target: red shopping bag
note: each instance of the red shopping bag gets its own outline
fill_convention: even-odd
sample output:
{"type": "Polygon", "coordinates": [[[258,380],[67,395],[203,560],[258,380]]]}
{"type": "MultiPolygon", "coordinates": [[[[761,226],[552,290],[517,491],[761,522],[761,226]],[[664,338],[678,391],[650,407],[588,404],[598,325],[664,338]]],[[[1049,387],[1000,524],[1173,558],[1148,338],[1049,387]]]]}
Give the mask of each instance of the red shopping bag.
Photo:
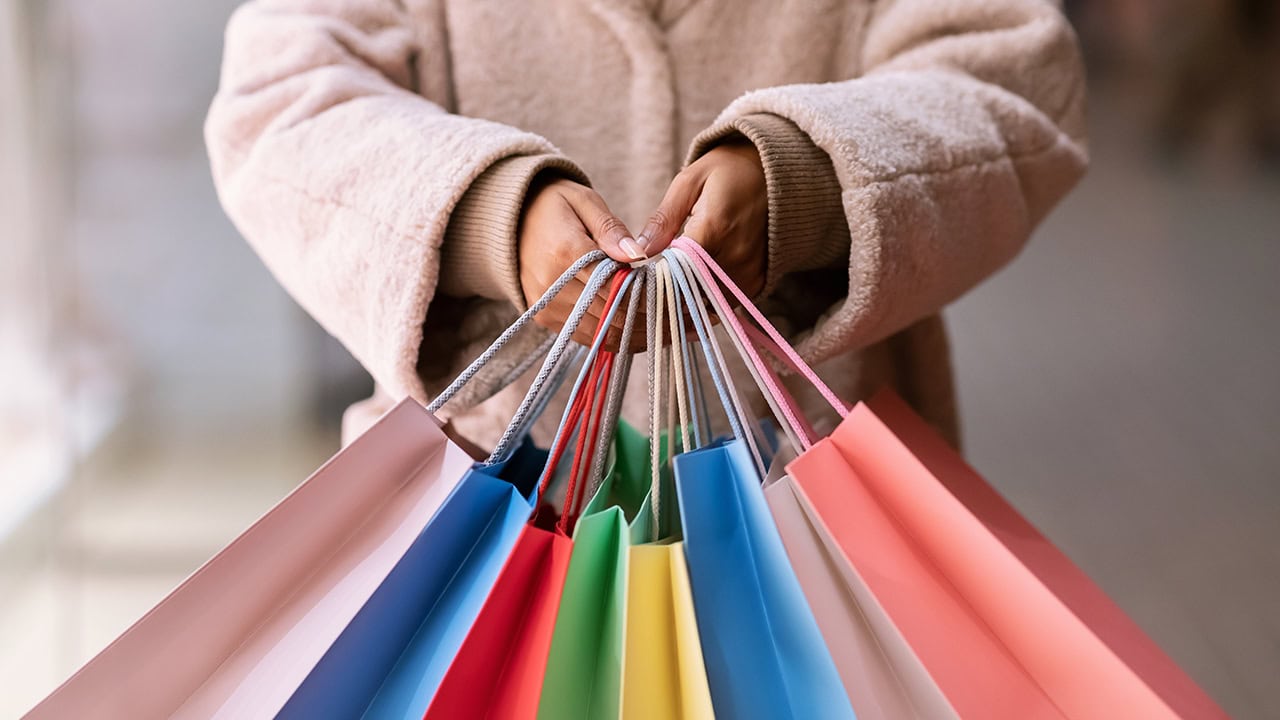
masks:
{"type": "MultiPolygon", "coordinates": [[[[884,425],[867,427],[864,432],[876,432],[883,428],[901,443],[1047,587],[1183,719],[1228,718],[1227,714],[1130,618],[1096,584],[1013,507],[896,394],[883,390],[865,403],[884,425]]],[[[895,442],[886,435],[881,441],[895,442]]]]}
{"type": "Polygon", "coordinates": [[[459,653],[450,667],[425,716],[429,719],[483,717],[511,718],[536,716],[546,662],[572,546],[571,540],[565,535],[533,526],[527,526],[459,653]]]}

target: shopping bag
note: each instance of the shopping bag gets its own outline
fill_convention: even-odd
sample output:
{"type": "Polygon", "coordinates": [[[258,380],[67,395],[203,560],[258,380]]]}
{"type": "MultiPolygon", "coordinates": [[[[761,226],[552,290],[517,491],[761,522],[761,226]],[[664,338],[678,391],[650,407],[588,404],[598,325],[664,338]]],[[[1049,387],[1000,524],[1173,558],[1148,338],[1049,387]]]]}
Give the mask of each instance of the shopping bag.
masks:
{"type": "Polygon", "coordinates": [[[609,372],[601,380],[598,427],[590,429],[600,447],[589,457],[573,463],[577,472],[585,472],[585,506],[573,529],[573,548],[553,632],[537,717],[554,719],[619,717],[623,631],[629,541],[628,516],[634,517],[643,504],[644,487],[641,474],[647,440],[618,417],[630,370],[631,357],[629,347],[647,277],[641,273],[632,289],[620,340],[621,354],[609,358],[609,372]]]}
{"type": "Polygon", "coordinates": [[[743,444],[737,440],[675,456],[674,467],[695,609],[715,714],[733,718],[850,718],[854,715],[833,662],[802,593],[765,504],[755,466],[743,444]]]}
{"type": "MultiPolygon", "coordinates": [[[[623,654],[621,666],[620,707],[622,720],[646,720],[651,717],[687,720],[710,720],[714,715],[689,582],[683,541],[669,537],[656,540],[652,494],[648,491],[652,479],[644,482],[643,475],[651,475],[647,467],[649,460],[636,451],[637,465],[646,469],[632,480],[632,488],[642,488],[640,503],[628,527],[630,546],[626,552],[626,599],[623,629],[623,654]]],[[[677,496],[670,466],[664,463],[659,468],[657,481],[668,499],[677,496]]],[[[668,437],[660,433],[656,454],[665,456],[668,437]]],[[[619,433],[619,445],[625,447],[627,434],[619,433]]]]}
{"type": "Polygon", "coordinates": [[[603,511],[583,516],[573,535],[572,554],[556,621],[538,712],[539,718],[614,718],[618,717],[619,688],[621,680],[622,633],[625,603],[628,538],[626,525],[621,508],[614,506],[603,511]]]}
{"type": "Polygon", "coordinates": [[[538,713],[540,718],[618,718],[621,693],[624,633],[629,579],[629,555],[633,531],[627,518],[643,518],[647,485],[644,475],[648,440],[628,424],[619,422],[614,438],[612,467],[589,502],[574,532],[572,556],[557,619],[538,713]]]}
{"type": "MultiPolygon", "coordinates": [[[[785,556],[777,530],[767,512],[760,485],[761,452],[745,425],[751,424],[732,385],[722,353],[712,339],[708,320],[694,284],[674,257],[667,253],[652,266],[659,292],[683,299],[702,343],[702,353],[735,439],[712,443],[697,417],[688,421],[686,410],[697,388],[685,384],[693,370],[688,356],[673,346],[671,354],[671,391],[681,418],[677,440],[682,451],[672,461],[680,519],[705,670],[715,715],[736,718],[848,718],[854,716],[829,654],[785,556]]],[[[664,302],[653,302],[656,332],[649,347],[663,348],[664,302]]],[[[673,345],[684,345],[678,304],[671,316],[673,345]]],[[[656,380],[651,381],[651,398],[663,390],[663,362],[657,362],[656,380]]],[[[659,468],[657,457],[651,459],[651,471],[659,468]]],[[[652,411],[655,434],[658,413],[652,411]]]]}
{"type": "Polygon", "coordinates": [[[778,457],[765,484],[765,496],[788,555],[859,720],[939,720],[959,717],[859,574],[844,558],[835,542],[813,518],[790,477],[783,472],[783,464],[795,456],[778,457]]]}
{"type": "MultiPolygon", "coordinates": [[[[672,248],[690,254],[705,278],[713,274],[739,298],[778,356],[809,379],[845,418],[831,437],[816,443],[811,430],[797,421],[795,402],[778,402],[792,434],[801,436],[804,452],[786,468],[850,563],[859,571],[961,716],[1002,717],[1173,717],[1172,711],[920,464],[900,442],[884,443],[885,433],[859,432],[879,421],[862,405],[849,410],[821,381],[724,273],[693,242],[677,239],[672,248]]],[[[727,319],[739,337],[749,336],[733,315],[727,319]]],[[[784,396],[773,377],[763,381],[778,396],[784,396]]],[[[766,366],[747,343],[754,366],[766,366]]]]}
{"type": "Polygon", "coordinates": [[[787,466],[789,472],[849,561],[859,570],[962,717],[1003,718],[1048,717],[1084,718],[1176,716],[1112,653],[898,443],[871,446],[864,441],[863,428],[880,424],[865,406],[858,405],[829,439],[820,442],[787,466]]]}
{"type": "Polygon", "coordinates": [[[868,399],[865,404],[883,425],[867,424],[861,428],[863,433],[882,433],[879,443],[902,443],[936,479],[989,529],[1028,569],[1183,719],[1227,718],[1227,714],[1114,603],[1094,582],[1028,521],[952,449],[947,442],[894,393],[885,389],[868,399]]]}
{"type": "Polygon", "coordinates": [[[424,717],[428,719],[482,717],[508,718],[533,717],[541,694],[545,664],[572,544],[564,534],[527,525],[496,585],[424,717]]]}
{"type": "Polygon", "coordinates": [[[622,689],[622,720],[648,720],[652,718],[680,718],[686,720],[711,720],[714,716],[689,583],[683,542],[669,544],[648,544],[630,548],[629,556],[622,689]]]}
{"type": "MultiPolygon", "coordinates": [[[[720,291],[711,270],[682,248],[683,241],[667,253],[677,275],[688,279],[682,284],[694,294],[692,306],[700,308],[710,304],[726,323],[727,335],[745,361],[752,378],[785,431],[788,447],[778,448],[779,437],[769,431],[759,444],[756,454],[760,469],[768,467],[764,483],[765,498],[796,574],[857,715],[868,718],[954,717],[954,713],[895,628],[887,620],[856,574],[833,563],[814,527],[807,520],[782,466],[809,443],[813,432],[771,368],[762,362],[753,338],[737,320],[733,308],[720,291]]],[[[772,429],[744,414],[740,424],[772,429]]],[[[715,335],[706,339],[717,357],[721,355],[715,335]]],[[[726,374],[726,393],[730,399],[737,394],[726,374]]]]}
{"type": "Polygon", "coordinates": [[[348,717],[395,718],[421,718],[532,513],[533,489],[548,454],[526,439],[508,460],[491,465],[473,467],[371,599],[349,625],[281,711],[280,718],[348,717]]]}
{"type": "Polygon", "coordinates": [[[436,421],[418,402],[404,400],[343,449],[31,711],[30,718],[267,717],[279,709],[395,565],[474,460],[445,437],[436,421]]]}
{"type": "MultiPolygon", "coordinates": [[[[649,311],[657,320],[648,329],[651,439],[641,447],[634,443],[632,467],[643,464],[647,485],[637,477],[635,489],[645,489],[639,511],[632,519],[630,535],[633,544],[628,555],[628,605],[624,642],[622,708],[623,718],[714,718],[714,712],[692,603],[680,523],[672,499],[677,497],[671,463],[676,451],[697,446],[710,429],[705,426],[706,401],[692,383],[696,375],[688,349],[680,294],[664,259],[651,266],[649,311]],[[669,348],[663,335],[668,331],[671,342],[669,348]]],[[[698,333],[704,336],[707,326],[706,316],[699,316],[698,333]]]]}
{"type": "MultiPolygon", "coordinates": [[[[599,262],[598,272],[608,274],[618,266],[597,250],[581,258],[427,409],[408,399],[392,410],[188,579],[32,711],[30,717],[262,717],[274,715],[323,660],[336,641],[387,580],[445,500],[451,498],[473,459],[444,436],[433,413],[477,374],[494,355],[588,265],[599,262]]],[[[506,439],[522,437],[528,426],[513,420],[506,439]]],[[[527,401],[545,404],[547,398],[531,391],[527,401]]],[[[590,298],[579,298],[583,313],[590,298]]],[[[569,337],[555,339],[561,349],[569,337]]]]}

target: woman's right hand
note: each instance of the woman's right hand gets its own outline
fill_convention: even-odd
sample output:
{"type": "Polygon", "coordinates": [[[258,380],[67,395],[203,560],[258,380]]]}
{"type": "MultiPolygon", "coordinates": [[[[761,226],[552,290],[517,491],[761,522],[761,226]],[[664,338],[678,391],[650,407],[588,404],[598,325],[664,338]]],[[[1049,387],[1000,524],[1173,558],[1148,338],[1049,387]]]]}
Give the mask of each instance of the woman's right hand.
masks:
{"type": "MultiPolygon", "coordinates": [[[[620,262],[630,262],[644,258],[623,222],[611,212],[599,194],[589,187],[555,175],[536,178],[526,197],[518,232],[518,246],[520,281],[527,305],[533,305],[562,273],[584,254],[596,249],[604,249],[620,262]],[[624,255],[628,249],[634,249],[631,257],[624,255]]],[[[570,283],[535,319],[538,324],[553,331],[559,331],[570,316],[591,272],[589,267],[570,283]]],[[[602,288],[572,338],[582,345],[590,345],[600,317],[604,314],[608,288],[602,288]]],[[[605,348],[617,350],[624,315],[621,311],[616,315],[605,348]]],[[[645,345],[642,319],[631,343],[632,350],[642,350],[645,345]]]]}

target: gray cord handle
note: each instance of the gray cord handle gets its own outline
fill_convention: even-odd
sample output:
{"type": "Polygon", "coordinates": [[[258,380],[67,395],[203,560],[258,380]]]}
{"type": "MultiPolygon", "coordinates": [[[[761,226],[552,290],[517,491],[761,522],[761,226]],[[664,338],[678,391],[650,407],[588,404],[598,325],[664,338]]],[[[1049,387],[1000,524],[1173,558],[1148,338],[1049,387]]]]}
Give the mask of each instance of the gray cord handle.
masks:
{"type": "MultiPolygon", "coordinates": [[[[577,299],[572,313],[562,328],[538,373],[504,433],[486,462],[492,464],[507,456],[514,443],[521,435],[521,429],[531,421],[528,416],[538,402],[542,390],[547,384],[594,298],[619,266],[618,262],[605,258],[594,270],[585,288],[577,299]]],[[[576,273],[575,268],[585,267],[583,260],[596,256],[604,257],[602,252],[593,251],[574,264],[547,292],[534,307],[538,306],[560,291],[576,273]]],[[[487,361],[502,345],[496,340],[493,346],[474,363],[473,367],[482,360],[487,361]]],[[[596,351],[595,347],[584,362],[584,369],[589,365],[596,351]]],[[[510,327],[498,340],[505,344],[504,337],[509,339],[510,327]]],[[[573,389],[576,394],[581,383],[581,376],[573,389]]],[[[454,384],[464,383],[465,372],[454,384]]],[[[561,426],[565,423],[562,417],[561,426]]]]}
{"type": "MultiPolygon", "coordinates": [[[[573,431],[569,426],[569,418],[572,411],[573,401],[583,389],[588,377],[591,373],[591,366],[601,350],[607,337],[608,332],[600,332],[591,345],[570,394],[570,401],[566,404],[551,447],[555,447],[564,433],[573,431]]],[[[606,328],[611,325],[621,304],[616,300],[609,306],[599,323],[606,328]]],[[[618,297],[623,296],[636,277],[633,273],[623,279],[618,297]]],[[[601,276],[601,282],[590,294],[592,298],[597,294],[605,279],[612,275],[612,271],[601,276]]],[[[544,478],[556,469],[551,466],[552,458],[549,456],[543,472],[544,478]]],[[[593,274],[592,281],[598,279],[593,274]]]]}
{"type": "Polygon", "coordinates": [[[638,313],[639,300],[651,273],[648,267],[635,269],[636,281],[631,289],[621,335],[619,352],[609,380],[603,418],[597,436],[592,466],[587,479],[586,497],[590,498],[594,496],[603,480],[604,470],[611,442],[617,427],[622,399],[626,389],[633,358],[630,346],[638,313]]]}
{"type": "MultiPolygon", "coordinates": [[[[430,412],[436,413],[460,391],[506,344],[513,336],[531,322],[534,316],[546,308],[555,297],[572,281],[574,277],[592,263],[603,260],[602,266],[607,264],[615,268],[619,265],[614,261],[608,260],[602,251],[593,250],[578,259],[545,291],[543,295],[518,318],[444,390],[433,399],[427,407],[430,412]]],[[[590,296],[584,292],[584,296],[590,296]]]]}

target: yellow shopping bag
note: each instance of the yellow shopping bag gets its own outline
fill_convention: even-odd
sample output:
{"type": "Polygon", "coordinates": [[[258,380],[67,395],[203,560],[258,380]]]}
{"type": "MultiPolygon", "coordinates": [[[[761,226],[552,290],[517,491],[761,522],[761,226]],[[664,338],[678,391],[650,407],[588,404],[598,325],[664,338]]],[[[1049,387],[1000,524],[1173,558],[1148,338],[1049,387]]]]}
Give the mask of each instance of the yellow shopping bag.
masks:
{"type": "Polygon", "coordinates": [[[623,667],[622,720],[663,719],[700,720],[714,718],[699,639],[682,543],[650,544],[631,547],[629,557],[629,573],[623,667]]]}

